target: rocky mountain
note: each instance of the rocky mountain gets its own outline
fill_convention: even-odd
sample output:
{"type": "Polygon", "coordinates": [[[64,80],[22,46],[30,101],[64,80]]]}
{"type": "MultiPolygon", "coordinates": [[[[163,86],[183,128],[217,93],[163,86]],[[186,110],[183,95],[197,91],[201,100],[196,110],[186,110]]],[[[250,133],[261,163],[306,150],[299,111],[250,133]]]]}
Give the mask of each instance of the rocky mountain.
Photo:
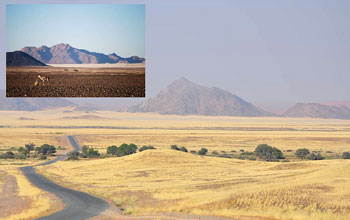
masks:
{"type": "Polygon", "coordinates": [[[77,106],[77,105],[65,99],[61,98],[6,98],[6,96],[5,91],[0,91],[0,110],[4,110],[25,111],[34,111],[39,110],[56,108],[65,107],[73,107],[77,106]]]}
{"type": "Polygon", "coordinates": [[[299,103],[294,106],[286,111],[283,115],[285,117],[295,117],[302,118],[306,117],[311,118],[315,118],[336,119],[350,119],[350,109],[344,105],[340,106],[332,106],[315,103],[299,103]]]}
{"type": "Polygon", "coordinates": [[[234,95],[229,92],[213,87],[211,88],[197,85],[184,78],[175,81],[166,88],[161,91],[158,95],[145,101],[140,104],[128,108],[128,112],[157,112],[161,114],[190,115],[190,114],[197,115],[206,115],[237,116],[272,116],[272,114],[259,109],[235,95],[234,95]]]}
{"type": "Polygon", "coordinates": [[[61,43],[50,47],[44,46],[38,47],[24,47],[21,51],[26,53],[30,55],[36,59],[44,63],[49,64],[86,64],[109,63],[141,63],[145,62],[145,59],[137,56],[133,56],[126,58],[121,57],[114,53],[108,55],[101,53],[91,52],[86,50],[74,48],[68,44],[61,43]]]}
{"type": "Polygon", "coordinates": [[[15,51],[13,52],[7,52],[6,55],[6,66],[46,66],[45,64],[34,58],[26,53],[19,51],[15,51]]]}

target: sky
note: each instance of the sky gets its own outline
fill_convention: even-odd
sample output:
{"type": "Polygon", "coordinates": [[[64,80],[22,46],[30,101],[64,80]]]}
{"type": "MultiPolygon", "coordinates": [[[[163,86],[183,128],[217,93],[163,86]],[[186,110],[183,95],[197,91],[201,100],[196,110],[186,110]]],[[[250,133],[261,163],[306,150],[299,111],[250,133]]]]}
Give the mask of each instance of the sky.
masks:
{"type": "Polygon", "coordinates": [[[12,51],[19,50],[26,46],[34,46],[39,47],[43,45],[52,46],[61,43],[67,43],[74,47],[91,51],[109,54],[114,53],[124,57],[129,57],[134,55],[144,57],[145,55],[145,5],[107,4],[21,4],[8,4],[6,10],[6,25],[7,51],[12,51]]]}
{"type": "MultiPolygon", "coordinates": [[[[138,1],[129,1],[136,4],[145,3],[146,17],[146,97],[151,97],[155,95],[173,81],[183,76],[200,85],[213,86],[229,91],[252,103],[262,102],[269,103],[321,102],[350,100],[350,1],[346,0],[266,0],[262,1],[256,0],[245,1],[241,0],[176,0],[150,0],[138,1]]],[[[100,2],[115,3],[124,3],[127,1],[108,0],[100,2]]],[[[95,22],[102,28],[105,22],[95,22]]],[[[81,44],[77,43],[71,44],[79,48],[81,44]]],[[[95,2],[91,0],[82,2],[95,2]]]]}

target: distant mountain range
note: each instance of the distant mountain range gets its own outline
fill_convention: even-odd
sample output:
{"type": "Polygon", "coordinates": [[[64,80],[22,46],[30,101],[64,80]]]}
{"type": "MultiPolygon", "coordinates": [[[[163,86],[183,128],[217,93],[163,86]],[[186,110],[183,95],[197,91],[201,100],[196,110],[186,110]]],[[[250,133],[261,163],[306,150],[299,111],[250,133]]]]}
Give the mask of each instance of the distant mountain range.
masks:
{"type": "Polygon", "coordinates": [[[128,109],[129,112],[157,112],[161,114],[190,115],[190,114],[197,115],[210,115],[217,116],[215,115],[228,116],[273,116],[273,114],[264,111],[245,101],[239,97],[221,89],[213,87],[211,88],[197,85],[184,78],[175,81],[166,88],[161,91],[158,95],[128,109]]]}
{"type": "Polygon", "coordinates": [[[20,51],[16,51],[14,52],[7,52],[6,55],[6,66],[45,66],[47,65],[34,58],[26,53],[20,51]]]}
{"type": "Polygon", "coordinates": [[[0,110],[4,110],[25,111],[33,111],[40,110],[57,108],[66,107],[73,107],[77,106],[77,105],[65,99],[59,98],[6,98],[6,96],[5,91],[0,91],[0,110]]]}
{"type": "Polygon", "coordinates": [[[105,109],[121,111],[121,105],[127,112],[154,112],[162,114],[187,115],[233,116],[258,117],[266,116],[271,117],[317,118],[334,119],[350,119],[350,108],[346,106],[349,102],[333,102],[324,104],[314,103],[299,103],[289,109],[282,114],[275,114],[262,110],[254,105],[231,93],[214,87],[207,87],[194,84],[185,78],[182,78],[172,83],[153,98],[147,99],[140,103],[135,105],[134,102],[124,102],[120,99],[114,106],[112,101],[108,101],[107,109],[103,107],[104,102],[97,102],[93,98],[90,102],[84,98],[84,102],[76,101],[70,101],[66,99],[59,98],[55,99],[51,98],[5,98],[5,93],[0,91],[0,110],[17,110],[32,111],[50,108],[68,107],[72,106],[78,111],[101,109],[105,109]]]}
{"type": "Polygon", "coordinates": [[[286,111],[282,116],[287,117],[308,118],[317,118],[336,119],[350,119],[350,109],[344,105],[338,106],[334,106],[326,105],[315,103],[299,103],[294,106],[286,111]]]}
{"type": "Polygon", "coordinates": [[[21,49],[21,51],[31,56],[37,60],[43,63],[48,64],[87,64],[110,63],[144,63],[145,59],[137,56],[133,56],[126,58],[121,57],[114,53],[107,55],[102,53],[92,52],[82,49],[78,49],[73,47],[68,44],[61,43],[50,47],[45,46],[37,47],[25,47],[21,49]]]}

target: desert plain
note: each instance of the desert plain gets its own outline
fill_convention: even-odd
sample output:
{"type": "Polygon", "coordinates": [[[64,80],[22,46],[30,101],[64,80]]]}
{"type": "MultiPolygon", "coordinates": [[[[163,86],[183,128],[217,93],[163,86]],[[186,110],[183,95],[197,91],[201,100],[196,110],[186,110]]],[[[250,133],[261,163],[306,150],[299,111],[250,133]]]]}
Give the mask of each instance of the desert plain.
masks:
{"type": "Polygon", "coordinates": [[[50,64],[50,66],[37,66],[29,67],[25,66],[17,67],[8,66],[6,69],[6,93],[7,97],[145,97],[145,64],[80,64],[68,65],[50,64]],[[38,77],[40,75],[49,78],[49,81],[41,82],[38,77]]]}

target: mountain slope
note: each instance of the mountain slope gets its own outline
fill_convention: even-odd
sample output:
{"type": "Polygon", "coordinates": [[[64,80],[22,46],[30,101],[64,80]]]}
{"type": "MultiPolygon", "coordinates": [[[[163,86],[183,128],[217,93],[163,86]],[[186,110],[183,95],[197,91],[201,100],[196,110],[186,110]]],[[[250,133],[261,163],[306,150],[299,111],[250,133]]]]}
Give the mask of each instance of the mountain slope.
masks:
{"type": "Polygon", "coordinates": [[[46,109],[72,106],[76,106],[77,105],[65,99],[59,98],[6,98],[5,92],[4,91],[0,91],[0,110],[4,110],[25,111],[33,111],[46,109]]]}
{"type": "Polygon", "coordinates": [[[285,117],[295,117],[302,118],[306,117],[313,118],[337,119],[350,119],[350,110],[348,107],[344,106],[332,106],[324,105],[316,103],[299,103],[294,106],[286,111],[283,115],[285,117]]]}
{"type": "Polygon", "coordinates": [[[245,116],[270,116],[273,115],[257,108],[251,104],[236,96],[226,91],[214,87],[212,88],[197,85],[184,78],[178,79],[180,80],[175,81],[153,98],[147,100],[140,104],[133,106],[128,109],[129,112],[157,112],[161,114],[190,115],[188,114],[200,115],[245,116]]]}
{"type": "Polygon", "coordinates": [[[85,50],[72,47],[68,44],[61,43],[50,47],[44,46],[38,47],[24,47],[21,51],[26,53],[32,56],[38,60],[44,63],[49,64],[86,64],[109,63],[143,63],[146,59],[135,56],[133,56],[126,58],[121,57],[114,53],[108,55],[101,53],[92,52],[85,50]]]}
{"type": "Polygon", "coordinates": [[[6,66],[46,66],[45,64],[34,58],[26,53],[25,53],[21,51],[16,51],[12,52],[7,52],[6,55],[6,66]]]}

